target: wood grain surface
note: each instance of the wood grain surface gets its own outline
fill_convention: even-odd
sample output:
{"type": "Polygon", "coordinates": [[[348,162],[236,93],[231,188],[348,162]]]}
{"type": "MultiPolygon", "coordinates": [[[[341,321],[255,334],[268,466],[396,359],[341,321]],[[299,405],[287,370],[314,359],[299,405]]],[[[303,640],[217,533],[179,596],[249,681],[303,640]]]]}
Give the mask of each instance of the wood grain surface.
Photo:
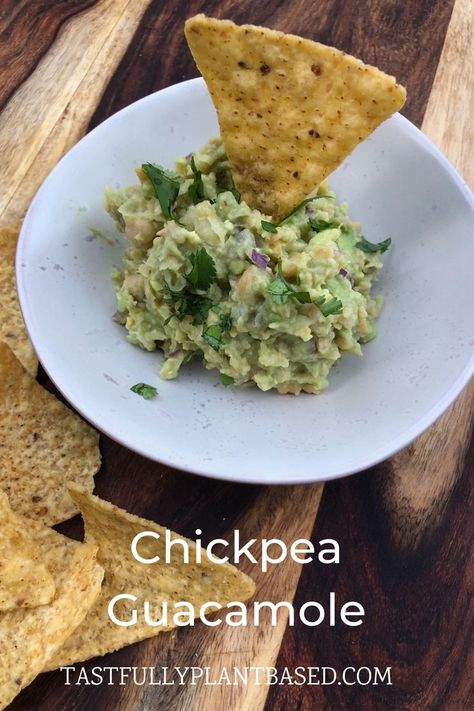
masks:
{"type": "MultiPolygon", "coordinates": [[[[344,554],[341,564],[322,571],[320,566],[280,566],[270,575],[255,574],[259,599],[323,600],[331,589],[342,598],[360,600],[367,610],[367,622],[359,628],[293,627],[246,629],[244,633],[200,627],[162,635],[108,656],[103,664],[119,666],[229,665],[326,666],[392,666],[393,686],[153,687],[86,686],[66,687],[61,672],[43,674],[13,702],[11,709],[78,709],[252,710],[321,709],[444,709],[452,711],[473,708],[472,670],[474,494],[471,475],[474,452],[472,433],[473,393],[469,388],[433,427],[402,453],[369,471],[347,479],[326,484],[315,523],[323,486],[257,487],[215,482],[175,471],[137,456],[104,436],[102,440],[103,466],[97,478],[97,493],[132,511],[193,537],[195,527],[204,528],[207,540],[239,528],[243,537],[337,538],[344,554]]],[[[20,217],[38,186],[62,154],[86,131],[123,106],[159,88],[198,75],[182,35],[183,19],[197,12],[270,26],[332,44],[396,75],[408,87],[409,99],[402,113],[432,136],[466,175],[472,177],[472,123],[466,102],[473,85],[462,71],[472,57],[472,2],[436,0],[321,0],[317,3],[301,0],[227,0],[189,1],[137,0],[65,1],[4,0],[0,7],[0,103],[0,150],[5,158],[0,179],[0,221],[20,217]]],[[[62,531],[80,537],[82,527],[77,519],[62,525],[62,531]]],[[[43,372],[40,381],[54,391],[43,372]]]]}

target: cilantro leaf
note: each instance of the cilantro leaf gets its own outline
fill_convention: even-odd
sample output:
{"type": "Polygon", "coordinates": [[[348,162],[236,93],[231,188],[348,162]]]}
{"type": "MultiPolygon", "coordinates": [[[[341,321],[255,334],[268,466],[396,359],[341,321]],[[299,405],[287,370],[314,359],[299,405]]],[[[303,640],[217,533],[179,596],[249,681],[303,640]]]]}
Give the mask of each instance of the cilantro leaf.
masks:
{"type": "Polygon", "coordinates": [[[288,299],[294,292],[294,288],[287,282],[282,273],[281,268],[281,263],[279,263],[276,277],[272,281],[267,288],[267,292],[271,295],[274,302],[278,304],[282,304],[286,303],[288,299]]]}
{"type": "Polygon", "coordinates": [[[186,275],[186,279],[192,287],[198,290],[207,291],[211,285],[216,275],[215,263],[212,257],[207,252],[204,247],[196,251],[187,256],[192,264],[192,268],[190,273],[186,275]]]}
{"type": "Polygon", "coordinates": [[[190,316],[194,324],[204,324],[207,319],[209,310],[214,306],[210,298],[194,292],[193,290],[207,291],[215,277],[216,273],[214,259],[202,248],[188,256],[192,266],[191,271],[186,276],[190,288],[186,287],[180,291],[174,291],[165,283],[163,292],[165,303],[173,304],[172,313],[163,324],[167,325],[174,315],[180,320],[183,320],[186,316],[190,316]]]}
{"type": "Polygon", "coordinates": [[[276,225],[271,222],[262,220],[261,223],[261,228],[266,231],[272,233],[276,233],[277,231],[277,225],[276,225]]]}
{"type": "Polygon", "coordinates": [[[201,349],[197,349],[197,350],[189,352],[185,357],[183,360],[183,365],[188,363],[194,358],[202,358],[203,354],[202,350],[201,349]]]}
{"type": "Polygon", "coordinates": [[[220,325],[216,324],[209,326],[202,331],[202,336],[206,341],[214,350],[218,352],[223,345],[222,336],[222,330],[220,325]]]}
{"type": "Polygon", "coordinates": [[[154,398],[158,392],[156,388],[147,384],[143,383],[138,383],[130,388],[131,391],[139,395],[148,400],[154,398]]]}
{"type": "Polygon", "coordinates": [[[230,191],[233,195],[236,201],[236,202],[240,204],[241,200],[241,193],[234,187],[233,186],[230,190],[230,191]]]}
{"type": "Polygon", "coordinates": [[[220,325],[223,333],[230,331],[230,330],[232,326],[232,316],[228,313],[220,315],[220,325]]]}
{"type": "Polygon", "coordinates": [[[338,227],[338,223],[333,222],[329,222],[322,220],[316,220],[315,218],[309,217],[308,222],[310,227],[317,232],[320,232],[325,230],[334,228],[338,227]]]}
{"type": "Polygon", "coordinates": [[[164,301],[170,304],[174,304],[174,312],[165,320],[164,325],[167,325],[174,315],[181,321],[187,315],[192,317],[194,324],[201,324],[206,321],[209,311],[212,306],[212,301],[208,298],[197,294],[189,293],[184,290],[179,292],[173,291],[169,286],[165,284],[164,295],[164,301]]]}
{"type": "Polygon", "coordinates": [[[175,291],[166,283],[164,283],[164,289],[161,291],[164,295],[164,299],[165,303],[174,303],[178,301],[182,298],[183,292],[179,291],[175,291]]]}
{"type": "Polygon", "coordinates": [[[193,294],[184,294],[182,297],[178,305],[176,314],[181,321],[186,315],[191,316],[194,324],[203,324],[206,320],[210,309],[212,305],[212,301],[208,298],[193,294]]]}
{"type": "Polygon", "coordinates": [[[204,198],[204,188],[202,179],[202,175],[201,171],[197,170],[194,159],[194,155],[191,158],[191,166],[194,176],[193,183],[189,186],[188,190],[188,194],[192,200],[194,205],[205,199],[204,198]]]}
{"type": "Polygon", "coordinates": [[[281,262],[278,262],[277,275],[267,288],[267,292],[271,295],[274,302],[278,304],[283,304],[287,302],[290,297],[296,299],[299,303],[306,304],[312,303],[318,307],[322,314],[326,317],[333,314],[338,314],[342,312],[342,302],[338,299],[334,297],[326,301],[324,295],[312,301],[309,291],[299,291],[291,284],[286,280],[282,272],[281,262]]]}
{"type": "Polygon", "coordinates": [[[312,300],[308,291],[302,291],[296,292],[296,291],[291,294],[291,296],[301,303],[305,304],[306,303],[312,303],[312,300]]]}
{"type": "Polygon", "coordinates": [[[287,223],[295,214],[297,212],[304,206],[308,203],[317,199],[325,198],[332,199],[332,196],[328,195],[317,195],[305,199],[301,202],[284,218],[280,222],[276,223],[277,224],[263,220],[261,224],[263,229],[269,232],[276,232],[278,227],[287,223]]]}
{"type": "Polygon", "coordinates": [[[227,387],[233,385],[235,382],[234,378],[231,377],[221,372],[220,376],[220,380],[223,385],[227,387]]]}
{"type": "Polygon", "coordinates": [[[310,202],[318,199],[327,198],[332,199],[332,196],[328,195],[317,195],[305,199],[300,203],[284,218],[277,224],[280,225],[284,224],[292,217],[293,217],[296,212],[301,208],[310,202]]]}
{"type": "Polygon", "coordinates": [[[294,286],[287,281],[282,272],[281,262],[278,262],[277,270],[277,274],[274,280],[270,284],[267,289],[267,293],[271,295],[275,303],[280,304],[286,303],[289,297],[293,297],[301,303],[311,303],[311,299],[309,293],[304,291],[297,291],[294,286]]]}
{"type": "Polygon", "coordinates": [[[314,303],[325,317],[342,313],[342,309],[343,307],[342,303],[338,298],[334,297],[326,301],[324,295],[314,301],[314,303]]]}
{"type": "Polygon", "coordinates": [[[369,241],[362,237],[360,241],[355,244],[356,247],[360,249],[366,253],[374,253],[379,251],[382,253],[386,251],[390,246],[392,241],[390,237],[379,243],[373,243],[369,241]]]}
{"type": "Polygon", "coordinates": [[[154,191],[155,196],[159,201],[163,215],[168,219],[174,219],[173,208],[174,203],[179,193],[180,181],[169,176],[164,169],[159,166],[149,163],[144,163],[141,167],[146,176],[150,181],[154,191]]]}

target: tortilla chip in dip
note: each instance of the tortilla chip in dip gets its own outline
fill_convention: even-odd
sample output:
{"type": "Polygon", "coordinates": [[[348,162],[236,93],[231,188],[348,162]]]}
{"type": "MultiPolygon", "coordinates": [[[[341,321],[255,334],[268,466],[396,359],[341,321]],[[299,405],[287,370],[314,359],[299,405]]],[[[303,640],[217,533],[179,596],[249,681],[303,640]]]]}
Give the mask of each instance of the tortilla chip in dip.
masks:
{"type": "Polygon", "coordinates": [[[187,20],[185,27],[186,38],[198,68],[205,80],[217,111],[222,138],[232,169],[235,185],[247,203],[278,221],[284,218],[295,206],[342,162],[348,154],[380,124],[404,104],[407,92],[393,77],[334,48],[296,36],[253,25],[238,26],[227,20],[218,20],[201,14],[187,20]]]}
{"type": "Polygon", "coordinates": [[[235,600],[245,601],[253,595],[255,587],[253,581],[230,564],[214,564],[204,551],[201,564],[192,564],[193,553],[196,549],[195,543],[171,532],[172,539],[179,538],[188,542],[190,553],[190,563],[184,563],[181,546],[172,548],[172,557],[169,564],[163,562],[164,557],[166,529],[153,522],[135,516],[91,494],[77,485],[71,485],[70,490],[81,511],[84,520],[86,540],[99,546],[98,560],[105,570],[104,582],[100,596],[82,624],[46,665],[49,670],[110,652],[170,629],[175,625],[150,627],[140,615],[136,624],[126,627],[119,626],[110,620],[108,613],[108,604],[116,595],[125,593],[136,596],[137,602],[122,601],[115,608],[116,617],[124,619],[130,617],[131,606],[143,609],[143,601],[149,601],[152,616],[160,615],[162,602],[167,602],[171,609],[174,603],[185,601],[193,604],[196,609],[210,600],[223,604],[235,600]],[[159,562],[149,565],[137,561],[131,552],[131,543],[135,536],[143,531],[159,533],[159,540],[144,538],[140,541],[140,555],[149,558],[160,556],[159,562]]]}
{"type": "Polygon", "coordinates": [[[41,386],[24,368],[8,346],[0,340],[0,487],[7,495],[12,509],[16,512],[52,525],[68,519],[77,513],[78,509],[67,491],[66,482],[71,479],[92,490],[94,485],[94,476],[100,465],[99,434],[41,386]]]}

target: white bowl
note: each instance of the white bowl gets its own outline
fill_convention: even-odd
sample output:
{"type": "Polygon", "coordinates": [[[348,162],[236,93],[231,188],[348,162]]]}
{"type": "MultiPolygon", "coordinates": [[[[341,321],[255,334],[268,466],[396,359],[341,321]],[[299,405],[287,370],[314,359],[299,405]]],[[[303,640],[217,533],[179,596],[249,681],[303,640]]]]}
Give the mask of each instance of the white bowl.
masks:
{"type": "Polygon", "coordinates": [[[44,368],[70,403],[98,428],[126,446],[150,458],[189,471],[227,480],[260,483],[290,483],[326,480],[362,470],[392,455],[426,429],[457,396],[473,372],[474,307],[474,205],[471,193],[447,161],[417,129],[399,114],[391,118],[357,149],[333,175],[330,183],[341,199],[348,201],[352,218],[362,221],[364,236],[375,242],[390,236],[394,244],[384,256],[385,265],[377,289],[385,296],[377,340],[364,346],[364,357],[347,356],[331,371],[329,389],[320,395],[284,396],[255,389],[223,388],[216,374],[196,363],[184,368],[177,380],[162,382],[158,377],[161,355],[142,351],[127,342],[125,330],[111,320],[117,306],[109,275],[113,263],[119,264],[124,242],[110,246],[103,238],[91,239],[90,225],[112,231],[112,224],[102,207],[104,185],[123,186],[135,180],[134,166],[151,160],[172,167],[175,158],[199,148],[218,131],[216,116],[203,80],[195,79],[164,89],[123,109],[83,138],[57,165],[35,196],[22,227],[17,256],[18,292],[28,331],[44,368]],[[157,385],[160,395],[149,402],[129,391],[137,381],[157,385]]]}

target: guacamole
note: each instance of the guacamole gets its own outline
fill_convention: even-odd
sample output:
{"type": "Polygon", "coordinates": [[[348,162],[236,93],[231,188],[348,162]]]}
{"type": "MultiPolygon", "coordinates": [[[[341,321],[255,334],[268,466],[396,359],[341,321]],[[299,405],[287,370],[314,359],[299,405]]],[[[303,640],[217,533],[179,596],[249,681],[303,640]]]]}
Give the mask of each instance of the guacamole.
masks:
{"type": "Polygon", "coordinates": [[[106,188],[105,207],[131,243],[123,255],[121,267],[112,270],[118,305],[116,319],[127,328],[129,342],[149,351],[161,349],[166,355],[159,374],[165,379],[175,378],[183,365],[196,356],[206,368],[217,370],[224,385],[256,384],[262,390],[276,389],[279,393],[318,393],[327,386],[329,369],[347,351],[361,355],[361,345],[376,336],[375,320],[382,302],[370,295],[371,286],[382,265],[380,254],[390,245],[390,239],[375,245],[361,237],[359,225],[349,220],[346,204],[339,204],[325,182],[278,224],[243,202],[234,187],[227,158],[221,140],[217,138],[189,157],[178,159],[174,173],[154,164],[143,164],[137,171],[140,183],[114,192],[106,188]]]}

